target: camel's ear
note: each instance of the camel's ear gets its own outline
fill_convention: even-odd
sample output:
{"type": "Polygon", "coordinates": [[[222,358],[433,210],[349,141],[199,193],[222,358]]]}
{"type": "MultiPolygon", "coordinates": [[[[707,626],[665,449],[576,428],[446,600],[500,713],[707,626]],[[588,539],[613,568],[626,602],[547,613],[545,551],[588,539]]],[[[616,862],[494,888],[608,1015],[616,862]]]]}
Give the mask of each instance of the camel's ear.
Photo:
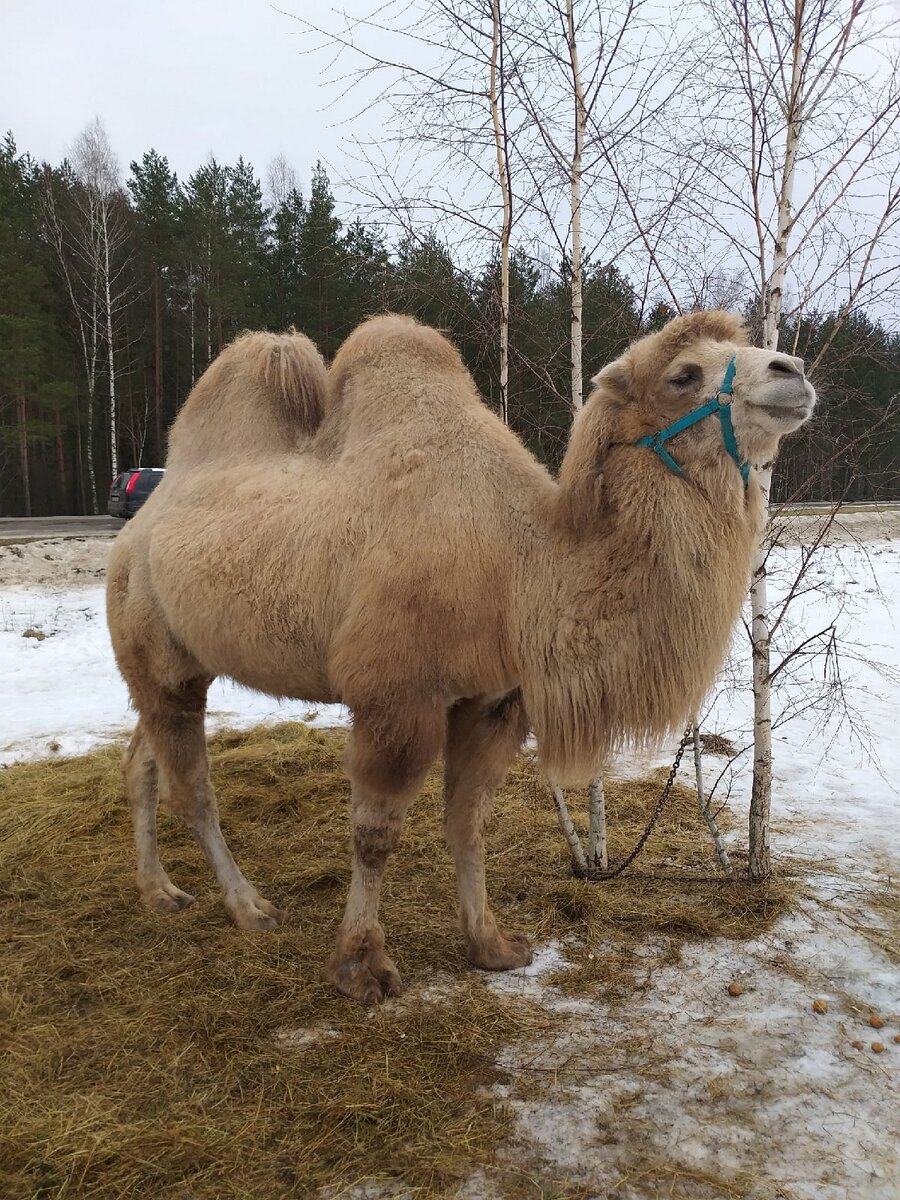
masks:
{"type": "Polygon", "coordinates": [[[621,396],[627,396],[630,391],[633,376],[630,360],[624,357],[605,366],[592,380],[595,390],[601,390],[606,389],[621,396]]]}

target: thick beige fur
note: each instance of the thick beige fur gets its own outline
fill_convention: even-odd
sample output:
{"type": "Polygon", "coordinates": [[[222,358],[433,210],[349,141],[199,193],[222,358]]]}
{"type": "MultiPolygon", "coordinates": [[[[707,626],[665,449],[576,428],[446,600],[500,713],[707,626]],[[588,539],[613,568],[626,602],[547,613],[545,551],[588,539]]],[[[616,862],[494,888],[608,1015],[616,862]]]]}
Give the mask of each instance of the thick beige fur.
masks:
{"type": "Polygon", "coordinates": [[[329,976],[346,993],[369,1003],[401,988],[376,916],[381,877],[406,811],[436,755],[445,752],[448,839],[456,861],[462,925],[473,962],[495,969],[520,965],[531,955],[524,937],[498,929],[485,894],[481,832],[486,806],[531,724],[547,771],[561,781],[591,778],[620,743],[658,738],[682,726],[713,682],[741,606],[763,517],[763,497],[753,475],[747,489],[723,446],[717,418],[707,418],[670,445],[686,476],[672,474],[651,450],[632,445],[715,394],[732,354],[738,362],[732,413],[741,453],[757,464],[773,457],[780,437],[807,419],[815,399],[798,359],[750,348],[740,322],[727,313],[696,313],[642,340],[596,377],[594,391],[576,422],[558,483],[483,404],[453,345],[439,333],[398,315],[371,319],[346,339],[327,375],[315,347],[301,335],[247,334],[228,347],[199,381],[172,428],[167,478],[117,540],[110,559],[107,608],[115,652],[141,718],[125,762],[138,849],[138,881],[147,904],[170,911],[191,901],[167,879],[154,841],[157,780],[190,826],[218,875],[229,910],[242,928],[271,928],[282,915],[243,878],[221,836],[207,769],[203,729],[206,688],[218,674],[272,694],[348,705],[354,717],[346,764],[353,789],[353,883],[329,976]]]}

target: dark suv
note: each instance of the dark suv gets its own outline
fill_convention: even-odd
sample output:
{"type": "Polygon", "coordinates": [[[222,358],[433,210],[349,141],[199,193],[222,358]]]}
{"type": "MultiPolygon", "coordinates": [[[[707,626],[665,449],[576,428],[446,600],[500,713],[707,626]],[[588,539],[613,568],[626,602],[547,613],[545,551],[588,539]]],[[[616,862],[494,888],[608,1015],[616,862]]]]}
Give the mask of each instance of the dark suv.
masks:
{"type": "Polygon", "coordinates": [[[108,515],[115,517],[129,518],[133,516],[164,477],[166,471],[162,468],[143,467],[124,471],[116,477],[111,485],[108,506],[108,515]]]}

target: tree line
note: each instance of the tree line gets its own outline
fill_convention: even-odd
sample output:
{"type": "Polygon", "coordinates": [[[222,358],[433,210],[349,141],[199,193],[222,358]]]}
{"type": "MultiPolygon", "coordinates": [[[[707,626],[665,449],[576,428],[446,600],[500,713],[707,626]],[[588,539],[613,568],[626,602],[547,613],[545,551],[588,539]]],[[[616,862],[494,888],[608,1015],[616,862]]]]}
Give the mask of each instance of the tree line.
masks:
{"type": "MultiPolygon", "coordinates": [[[[124,181],[99,121],[81,134],[69,159],[54,167],[20,151],[11,132],[0,144],[0,516],[103,512],[110,480],[123,467],[164,464],[166,431],[194,382],[225,344],[244,328],[297,328],[310,336],[328,360],[353,327],[370,314],[388,310],[407,312],[450,333],[488,403],[500,412],[500,261],[493,257],[472,268],[435,231],[402,234],[389,242],[382,228],[359,217],[342,222],[325,169],[318,165],[304,190],[282,158],[271,166],[266,191],[252,166],[242,158],[228,166],[211,158],[182,182],[156,149],[133,162],[124,181]]],[[[812,360],[822,353],[815,380],[823,399],[819,416],[786,446],[775,471],[774,499],[900,499],[900,426],[893,414],[900,385],[900,338],[861,309],[845,318],[837,313],[805,314],[800,325],[782,327],[782,347],[812,360]]],[[[534,258],[520,249],[509,258],[509,424],[552,470],[560,462],[571,420],[571,279],[567,265],[534,258]]],[[[586,265],[581,274],[585,367],[590,375],[617,355],[639,334],[662,325],[676,310],[661,297],[646,303],[621,270],[586,265]]],[[[752,297],[746,309],[753,328],[752,297]]]]}

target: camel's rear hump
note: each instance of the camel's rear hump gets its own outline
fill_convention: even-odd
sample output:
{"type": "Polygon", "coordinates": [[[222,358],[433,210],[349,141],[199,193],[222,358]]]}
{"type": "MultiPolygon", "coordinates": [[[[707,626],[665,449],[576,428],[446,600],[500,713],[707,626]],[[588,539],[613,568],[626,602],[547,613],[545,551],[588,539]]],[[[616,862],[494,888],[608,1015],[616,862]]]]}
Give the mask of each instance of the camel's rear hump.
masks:
{"type": "Polygon", "coordinates": [[[317,431],[322,418],[326,368],[317,348],[305,335],[292,331],[280,334],[262,332],[244,333],[222,351],[196,384],[170,430],[167,468],[178,470],[216,461],[239,461],[294,450],[317,431]]]}

